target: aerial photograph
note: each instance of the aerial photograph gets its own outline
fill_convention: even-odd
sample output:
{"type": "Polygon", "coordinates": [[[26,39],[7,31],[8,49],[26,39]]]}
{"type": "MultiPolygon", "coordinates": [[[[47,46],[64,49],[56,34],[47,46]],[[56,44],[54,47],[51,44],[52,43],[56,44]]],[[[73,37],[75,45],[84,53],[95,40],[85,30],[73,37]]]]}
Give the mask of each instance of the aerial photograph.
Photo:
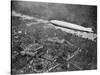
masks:
{"type": "Polygon", "coordinates": [[[11,0],[11,59],[11,75],[28,74],[44,73],[63,72],[81,71],[92,70],[97,70],[97,6],[95,5],[89,5],[75,4],[59,3],[45,2],[27,1],[15,0],[11,0]]]}

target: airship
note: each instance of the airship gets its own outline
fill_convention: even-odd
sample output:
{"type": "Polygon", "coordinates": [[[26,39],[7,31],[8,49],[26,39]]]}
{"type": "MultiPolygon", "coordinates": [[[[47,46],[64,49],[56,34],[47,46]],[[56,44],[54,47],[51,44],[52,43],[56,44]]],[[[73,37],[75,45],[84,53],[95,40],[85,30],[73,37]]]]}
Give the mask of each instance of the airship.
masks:
{"type": "Polygon", "coordinates": [[[54,25],[66,28],[72,29],[76,30],[89,32],[93,32],[92,28],[88,27],[84,27],[80,25],[75,24],[63,21],[57,20],[50,20],[50,24],[51,23],[54,25]]]}

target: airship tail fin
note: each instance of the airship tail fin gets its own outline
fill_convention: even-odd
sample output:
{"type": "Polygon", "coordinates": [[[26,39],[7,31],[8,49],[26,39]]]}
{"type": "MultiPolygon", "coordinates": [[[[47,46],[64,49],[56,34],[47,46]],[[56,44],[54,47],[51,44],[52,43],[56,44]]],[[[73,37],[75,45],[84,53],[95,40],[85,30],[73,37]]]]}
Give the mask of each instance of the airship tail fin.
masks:
{"type": "Polygon", "coordinates": [[[91,32],[93,32],[92,28],[86,28],[86,31],[91,32]]]}

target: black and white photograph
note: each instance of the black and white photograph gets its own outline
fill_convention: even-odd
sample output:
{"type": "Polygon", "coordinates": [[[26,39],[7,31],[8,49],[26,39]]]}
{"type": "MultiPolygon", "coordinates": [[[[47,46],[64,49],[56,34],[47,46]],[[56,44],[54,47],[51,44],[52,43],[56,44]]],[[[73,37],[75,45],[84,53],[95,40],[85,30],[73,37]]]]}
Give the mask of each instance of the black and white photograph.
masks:
{"type": "Polygon", "coordinates": [[[65,72],[82,71],[91,70],[97,70],[97,6],[95,5],[74,4],[61,3],[45,2],[31,1],[11,0],[11,48],[11,75],[28,74],[52,73],[65,72]]]}

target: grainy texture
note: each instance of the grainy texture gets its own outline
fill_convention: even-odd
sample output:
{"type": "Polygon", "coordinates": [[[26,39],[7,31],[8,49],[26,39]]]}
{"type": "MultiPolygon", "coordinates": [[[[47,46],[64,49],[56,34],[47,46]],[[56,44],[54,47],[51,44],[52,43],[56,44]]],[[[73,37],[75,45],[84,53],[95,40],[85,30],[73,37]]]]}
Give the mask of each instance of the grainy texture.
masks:
{"type": "Polygon", "coordinates": [[[23,14],[19,16],[12,15],[11,18],[12,22],[11,23],[11,31],[12,29],[11,36],[12,39],[11,44],[11,73],[14,74],[24,74],[37,73],[56,72],[76,71],[83,70],[90,70],[97,69],[97,38],[90,40],[86,38],[80,37],[73,34],[67,33],[67,32],[60,29],[56,29],[56,27],[49,23],[49,20],[55,19],[57,20],[61,20],[81,25],[81,26],[92,27],[94,32],[93,34],[97,34],[97,7],[95,6],[80,5],[64,4],[51,3],[33,2],[17,1],[13,1],[11,2],[12,6],[12,11],[16,12],[17,15],[19,14],[17,13],[23,14]],[[22,15],[27,15],[27,16],[22,17],[22,15]],[[32,19],[29,17],[34,17],[34,19],[32,19]],[[26,17],[27,17],[29,18],[25,18],[26,17]]]}

